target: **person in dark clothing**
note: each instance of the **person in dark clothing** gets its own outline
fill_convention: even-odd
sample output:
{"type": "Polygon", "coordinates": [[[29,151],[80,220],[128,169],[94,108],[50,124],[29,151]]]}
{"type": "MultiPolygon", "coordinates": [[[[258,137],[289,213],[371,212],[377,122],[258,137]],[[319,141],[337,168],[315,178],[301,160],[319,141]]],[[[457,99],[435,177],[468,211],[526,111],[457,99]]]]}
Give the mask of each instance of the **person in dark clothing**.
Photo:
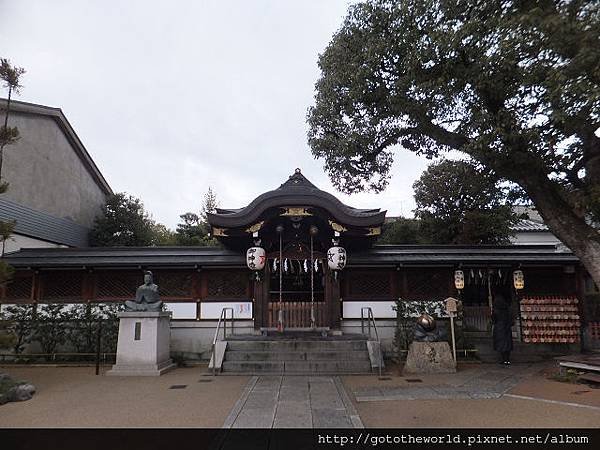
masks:
{"type": "Polygon", "coordinates": [[[513,348],[512,335],[512,328],[513,322],[510,305],[510,299],[500,291],[494,297],[492,318],[493,330],[493,348],[501,354],[501,364],[510,365],[510,353],[513,348]]]}

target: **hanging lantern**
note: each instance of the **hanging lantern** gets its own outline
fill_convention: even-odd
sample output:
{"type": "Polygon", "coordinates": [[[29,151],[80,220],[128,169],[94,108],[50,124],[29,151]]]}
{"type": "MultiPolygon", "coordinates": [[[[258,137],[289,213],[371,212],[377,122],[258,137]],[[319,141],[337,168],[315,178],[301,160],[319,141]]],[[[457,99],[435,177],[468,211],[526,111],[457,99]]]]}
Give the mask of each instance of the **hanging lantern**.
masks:
{"type": "Polygon", "coordinates": [[[341,270],[345,268],[346,262],[346,250],[342,247],[334,246],[329,249],[327,253],[328,261],[328,265],[331,270],[341,270]]]}
{"type": "Polygon", "coordinates": [[[524,275],[522,270],[515,270],[513,273],[513,281],[514,287],[517,291],[518,290],[524,289],[524,275]]]}
{"type": "Polygon", "coordinates": [[[265,265],[266,258],[265,249],[261,247],[252,247],[247,250],[246,260],[248,268],[255,271],[258,271],[263,269],[265,265]]]}
{"type": "Polygon", "coordinates": [[[456,270],[454,273],[454,280],[456,290],[460,290],[464,289],[465,284],[464,279],[464,272],[461,270],[456,270]]]}

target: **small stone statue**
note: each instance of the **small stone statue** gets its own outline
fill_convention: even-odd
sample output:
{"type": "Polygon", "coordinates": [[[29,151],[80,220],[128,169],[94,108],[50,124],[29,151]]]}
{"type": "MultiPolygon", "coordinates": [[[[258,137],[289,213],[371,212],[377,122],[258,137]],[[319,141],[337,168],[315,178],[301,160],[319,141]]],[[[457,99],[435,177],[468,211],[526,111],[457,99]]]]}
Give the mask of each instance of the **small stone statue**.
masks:
{"type": "Polygon", "coordinates": [[[437,342],[444,339],[444,331],[436,327],[436,323],[435,319],[431,316],[427,314],[423,314],[418,317],[416,322],[414,334],[414,341],[419,342],[437,342]]]}
{"type": "Polygon", "coordinates": [[[144,284],[137,288],[135,300],[131,300],[125,301],[126,311],[139,311],[156,312],[161,311],[163,302],[160,299],[157,285],[153,283],[153,276],[151,271],[144,271],[144,284]]]}

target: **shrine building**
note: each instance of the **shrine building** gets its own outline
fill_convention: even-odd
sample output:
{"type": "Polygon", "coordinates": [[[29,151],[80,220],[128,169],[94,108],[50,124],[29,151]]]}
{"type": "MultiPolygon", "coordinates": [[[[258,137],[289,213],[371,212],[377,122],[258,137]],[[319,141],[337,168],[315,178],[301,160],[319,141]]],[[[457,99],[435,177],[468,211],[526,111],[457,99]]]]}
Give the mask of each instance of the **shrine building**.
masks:
{"type": "Polygon", "coordinates": [[[390,355],[396,327],[396,302],[438,301],[453,297],[462,301],[461,325],[465,336],[465,345],[484,354],[490,346],[490,294],[499,288],[511,294],[516,321],[513,332],[515,342],[534,351],[571,351],[581,349],[585,311],[582,302],[591,289],[584,268],[570,251],[554,244],[526,245],[377,245],[387,212],[376,209],[357,209],[343,203],[333,195],[319,189],[297,169],[278,188],[261,194],[247,205],[238,209],[221,208],[207,216],[214,236],[220,241],[220,247],[180,247],[56,248],[23,249],[4,258],[17,270],[1,299],[2,304],[25,303],[93,303],[122,302],[132,298],[145,270],[152,270],[162,298],[171,313],[171,349],[192,358],[205,359],[211,355],[213,338],[219,317],[233,312],[235,336],[253,336],[319,332],[325,335],[363,334],[366,316],[373,317],[384,352],[390,355]]]}

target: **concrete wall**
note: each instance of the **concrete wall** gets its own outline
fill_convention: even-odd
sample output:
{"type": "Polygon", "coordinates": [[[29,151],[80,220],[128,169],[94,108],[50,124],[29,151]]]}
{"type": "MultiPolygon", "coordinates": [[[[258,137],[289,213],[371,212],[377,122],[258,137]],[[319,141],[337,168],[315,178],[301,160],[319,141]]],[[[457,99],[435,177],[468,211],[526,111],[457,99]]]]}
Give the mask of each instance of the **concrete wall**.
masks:
{"type": "MultiPolygon", "coordinates": [[[[213,321],[171,321],[171,352],[183,354],[185,358],[194,359],[209,359],[212,352],[212,343],[217,324],[217,320],[213,321]]],[[[391,357],[393,354],[393,342],[396,324],[395,320],[376,320],[378,334],[381,341],[383,350],[386,357],[391,357]]],[[[234,322],[234,334],[238,335],[243,334],[256,334],[253,320],[242,320],[234,322]]],[[[344,333],[361,334],[360,320],[343,320],[341,328],[344,333]]],[[[219,336],[222,339],[222,327],[219,336]]]]}
{"type": "Polygon", "coordinates": [[[86,227],[91,227],[95,218],[105,201],[105,196],[86,167],[81,161],[63,132],[53,118],[41,115],[27,114],[12,111],[9,120],[9,126],[18,126],[21,138],[13,145],[7,146],[4,151],[4,162],[2,175],[10,184],[8,192],[3,197],[34,209],[62,218],[66,218],[86,227]]]}
{"type": "MultiPolygon", "coordinates": [[[[209,360],[212,353],[212,343],[217,325],[218,321],[171,321],[171,353],[179,353],[190,359],[198,359],[209,360]]],[[[255,334],[254,325],[254,320],[241,320],[234,322],[234,334],[255,334]]],[[[222,339],[222,327],[219,335],[222,339]]],[[[229,333],[229,321],[227,330],[229,333]]]]}

